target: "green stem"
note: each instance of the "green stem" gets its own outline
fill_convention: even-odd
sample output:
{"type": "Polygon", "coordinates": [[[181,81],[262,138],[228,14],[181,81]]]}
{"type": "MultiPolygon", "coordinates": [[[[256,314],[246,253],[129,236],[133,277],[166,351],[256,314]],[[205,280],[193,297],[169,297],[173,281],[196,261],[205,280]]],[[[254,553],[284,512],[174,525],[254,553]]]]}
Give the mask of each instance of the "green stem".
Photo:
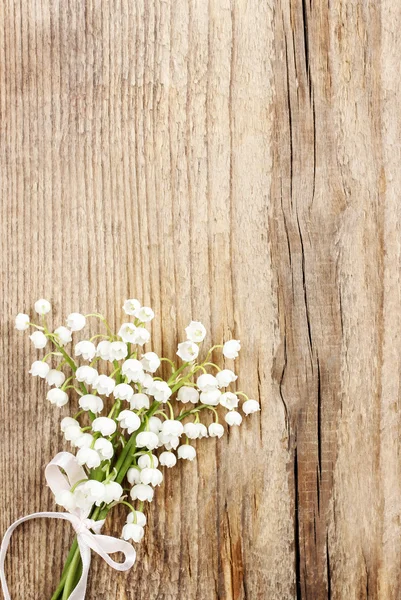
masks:
{"type": "Polygon", "coordinates": [[[76,571],[78,568],[81,560],[79,548],[77,548],[74,554],[67,572],[64,589],[63,588],[62,600],[68,600],[69,597],[75,586],[76,571]]]}

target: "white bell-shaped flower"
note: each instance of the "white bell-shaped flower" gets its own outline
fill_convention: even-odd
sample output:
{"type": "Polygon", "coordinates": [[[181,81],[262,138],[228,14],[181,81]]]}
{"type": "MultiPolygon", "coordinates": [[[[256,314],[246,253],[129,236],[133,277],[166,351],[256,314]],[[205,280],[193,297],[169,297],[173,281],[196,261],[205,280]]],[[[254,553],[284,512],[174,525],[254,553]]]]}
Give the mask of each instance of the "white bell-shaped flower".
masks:
{"type": "Polygon", "coordinates": [[[80,427],[78,421],[75,419],[71,417],[65,417],[61,420],[60,425],[61,431],[64,433],[68,427],[72,426],[79,427],[80,427]]]}
{"type": "Polygon", "coordinates": [[[78,381],[87,385],[92,385],[99,375],[96,369],[88,365],[84,365],[79,367],[76,371],[75,376],[78,381]]]}
{"type": "Polygon", "coordinates": [[[188,444],[184,444],[184,445],[179,446],[177,453],[179,458],[191,461],[195,459],[196,455],[196,451],[194,447],[188,444]]]}
{"type": "Polygon", "coordinates": [[[85,340],[78,342],[75,346],[75,356],[82,356],[84,360],[92,361],[96,354],[96,347],[92,342],[85,340]]]}
{"type": "Polygon", "coordinates": [[[105,498],[105,487],[103,483],[96,480],[89,480],[79,486],[78,486],[77,490],[82,493],[84,493],[89,503],[91,504],[95,503],[98,507],[104,502],[105,498]]]}
{"type": "Polygon", "coordinates": [[[147,372],[153,373],[158,369],[161,363],[161,362],[157,354],[153,352],[148,352],[143,355],[140,362],[144,370],[145,371],[149,371],[147,372]]]}
{"type": "Polygon", "coordinates": [[[153,500],[154,492],[153,488],[149,485],[143,484],[135,484],[131,490],[130,495],[131,499],[134,500],[147,501],[151,502],[153,500]]]}
{"type": "Polygon", "coordinates": [[[166,419],[162,424],[162,428],[161,430],[164,435],[179,436],[177,437],[181,436],[184,431],[184,427],[183,425],[180,421],[171,419],[166,419]]]}
{"type": "Polygon", "coordinates": [[[123,410],[118,415],[117,419],[120,423],[121,429],[127,429],[129,434],[130,434],[139,429],[141,425],[141,420],[136,413],[129,410],[123,410]]]}
{"type": "Polygon", "coordinates": [[[169,451],[165,451],[161,453],[159,457],[161,465],[170,468],[176,465],[177,461],[177,459],[174,453],[169,451]]]}
{"type": "Polygon", "coordinates": [[[101,464],[101,459],[99,454],[96,450],[89,448],[83,447],[78,450],[76,457],[78,464],[82,466],[86,465],[89,469],[96,468],[101,464]]]}
{"type": "Polygon", "coordinates": [[[207,373],[203,373],[200,377],[199,376],[196,382],[197,386],[201,392],[209,392],[215,390],[218,386],[218,380],[212,375],[207,373]]]}
{"type": "Polygon", "coordinates": [[[61,426],[61,430],[64,434],[66,441],[74,441],[80,437],[82,433],[81,428],[77,420],[70,417],[66,417],[62,419],[60,426],[61,426]]]}
{"type": "Polygon", "coordinates": [[[150,339],[150,333],[143,327],[137,327],[135,332],[134,339],[134,344],[136,344],[142,346],[147,343],[150,339]]]}
{"type": "Polygon", "coordinates": [[[139,468],[135,467],[130,467],[132,468],[128,469],[126,477],[127,477],[128,482],[132,485],[139,483],[140,483],[140,479],[141,471],[139,468]]]}
{"type": "Polygon", "coordinates": [[[186,436],[190,439],[197,439],[198,437],[198,431],[197,424],[193,422],[189,422],[184,425],[184,432],[186,436]]]}
{"type": "Polygon", "coordinates": [[[162,427],[162,422],[160,418],[158,417],[152,416],[148,421],[148,423],[149,431],[153,431],[152,432],[157,434],[161,431],[162,427]]]}
{"type": "Polygon", "coordinates": [[[118,332],[118,336],[121,337],[124,342],[131,343],[135,343],[135,335],[137,327],[132,323],[123,323],[118,332]]]}
{"type": "Polygon", "coordinates": [[[141,469],[148,468],[157,468],[159,463],[157,456],[153,454],[142,454],[138,459],[138,465],[141,469]]]}
{"type": "Polygon", "coordinates": [[[145,447],[151,450],[157,448],[159,443],[159,439],[157,435],[150,431],[143,431],[138,434],[136,440],[136,445],[140,448],[145,447]]]}
{"type": "Polygon", "coordinates": [[[141,385],[146,392],[152,384],[154,380],[152,376],[148,373],[144,373],[144,376],[141,382],[141,385]]]}
{"type": "Polygon", "coordinates": [[[26,330],[29,328],[29,324],[30,320],[29,315],[22,313],[20,313],[16,316],[15,321],[15,328],[20,331],[26,330]]]}
{"type": "Polygon", "coordinates": [[[144,306],[137,309],[136,309],[134,314],[135,316],[140,322],[145,323],[150,322],[154,317],[154,313],[152,309],[144,306]]]}
{"type": "Polygon", "coordinates": [[[223,347],[223,354],[226,358],[233,359],[237,358],[239,352],[241,348],[241,345],[239,340],[234,340],[234,339],[226,342],[223,347]]]}
{"type": "Polygon", "coordinates": [[[171,389],[165,381],[155,380],[151,385],[148,390],[149,395],[153,396],[157,402],[166,402],[170,397],[172,393],[171,389]]]}
{"type": "Polygon", "coordinates": [[[108,504],[119,500],[123,494],[123,490],[122,486],[118,483],[114,481],[110,481],[104,484],[104,492],[105,490],[104,499],[104,503],[108,504]]]}
{"type": "Polygon", "coordinates": [[[83,329],[84,328],[86,324],[86,320],[85,316],[79,313],[71,313],[67,318],[67,327],[73,332],[79,331],[83,329]]]}
{"type": "Polygon", "coordinates": [[[32,376],[38,376],[44,379],[46,378],[50,370],[50,368],[48,364],[42,361],[34,361],[31,366],[31,368],[29,372],[32,376]]]}
{"type": "Polygon", "coordinates": [[[217,406],[219,403],[221,395],[221,391],[217,389],[213,389],[213,390],[206,392],[201,392],[200,397],[200,402],[207,405],[212,406],[217,406]]]}
{"type": "Polygon", "coordinates": [[[134,393],[130,401],[130,405],[131,409],[139,410],[143,408],[148,409],[149,409],[150,403],[149,398],[146,394],[142,393],[134,393]]]}
{"type": "Polygon", "coordinates": [[[232,383],[237,380],[238,376],[231,370],[228,369],[224,369],[216,374],[217,384],[218,382],[218,387],[223,388],[228,386],[232,383]]]}
{"type": "Polygon", "coordinates": [[[122,538],[127,541],[132,540],[137,543],[141,541],[144,535],[144,528],[138,524],[131,523],[133,524],[125,524],[122,531],[122,538]]]}
{"type": "Polygon", "coordinates": [[[126,377],[129,383],[131,382],[140,383],[143,379],[145,374],[144,373],[142,365],[140,361],[136,359],[127,359],[122,365],[122,370],[121,368],[122,375],[126,377]]]}
{"type": "Polygon", "coordinates": [[[63,346],[72,341],[72,334],[70,330],[66,327],[65,326],[61,326],[56,329],[55,329],[54,333],[57,337],[57,342],[58,340],[59,345],[63,346]]]}
{"type": "Polygon", "coordinates": [[[127,299],[124,303],[123,308],[124,312],[130,316],[134,316],[136,310],[138,310],[141,306],[140,302],[136,299],[127,299]]]}
{"type": "Polygon", "coordinates": [[[73,440],[72,439],[72,444],[74,447],[83,448],[90,448],[93,442],[93,437],[90,433],[84,432],[84,433],[81,431],[80,435],[73,440]]]}
{"type": "Polygon", "coordinates": [[[224,434],[224,426],[219,423],[212,423],[211,425],[210,423],[208,430],[210,438],[211,437],[216,437],[221,438],[224,434]]]}
{"type": "Polygon", "coordinates": [[[103,402],[101,398],[92,394],[86,394],[79,399],[79,405],[83,410],[92,412],[95,414],[97,414],[103,410],[103,402]]]}
{"type": "Polygon", "coordinates": [[[187,336],[188,340],[195,343],[199,343],[203,341],[206,335],[206,329],[202,323],[197,321],[192,321],[185,329],[187,336]]]}
{"type": "Polygon", "coordinates": [[[114,379],[106,375],[103,374],[98,376],[96,380],[94,381],[93,386],[98,392],[100,394],[108,396],[112,393],[115,387],[116,383],[114,379]]]}
{"type": "Polygon", "coordinates": [[[99,453],[101,460],[109,460],[113,457],[114,453],[114,448],[112,443],[108,440],[104,438],[98,438],[95,442],[94,449],[99,453]]]}
{"type": "Polygon", "coordinates": [[[29,336],[33,343],[35,348],[38,349],[44,349],[47,344],[48,339],[47,338],[45,334],[41,331],[35,331],[29,336]]]}
{"type": "Polygon", "coordinates": [[[92,430],[95,432],[99,432],[106,437],[112,435],[116,431],[117,425],[115,421],[111,418],[102,416],[95,419],[92,423],[92,430]]]}
{"type": "Polygon", "coordinates": [[[40,315],[44,315],[50,312],[51,308],[51,304],[47,300],[43,299],[38,299],[40,300],[36,301],[34,307],[36,312],[40,315]]]}
{"type": "Polygon", "coordinates": [[[237,411],[233,410],[230,410],[225,416],[225,420],[229,426],[239,426],[242,422],[242,416],[237,411]]]}
{"type": "Polygon", "coordinates": [[[77,508],[76,499],[73,493],[69,490],[62,490],[55,495],[55,500],[56,504],[61,506],[65,509],[70,512],[74,511],[77,508]]]}
{"type": "Polygon", "coordinates": [[[155,468],[150,468],[146,467],[141,470],[141,474],[140,479],[141,483],[150,485],[155,486],[159,486],[163,480],[163,476],[162,472],[155,468]]]}
{"type": "Polygon", "coordinates": [[[183,404],[190,403],[196,404],[199,400],[199,393],[197,389],[192,387],[186,386],[182,386],[179,390],[177,396],[177,400],[183,403],[183,404]]]}
{"type": "Polygon", "coordinates": [[[50,386],[61,387],[65,380],[65,374],[62,372],[56,369],[51,369],[48,373],[46,377],[46,381],[50,386]]]}
{"type": "Polygon", "coordinates": [[[112,361],[111,342],[107,340],[102,340],[102,341],[98,343],[96,350],[97,356],[104,360],[108,361],[112,361]]]}
{"type": "Polygon", "coordinates": [[[127,343],[123,342],[116,341],[111,343],[110,348],[110,356],[111,360],[115,360],[119,361],[125,359],[128,354],[128,349],[126,344],[127,343]]]}
{"type": "Polygon", "coordinates": [[[147,520],[146,516],[143,512],[139,511],[130,511],[127,517],[126,522],[127,524],[134,523],[138,524],[142,527],[146,527],[147,520]]]}
{"type": "Polygon", "coordinates": [[[159,445],[164,445],[167,450],[170,450],[175,449],[179,446],[180,440],[179,436],[175,436],[170,434],[163,434],[161,431],[159,434],[159,445]]]}
{"type": "Polygon", "coordinates": [[[46,397],[50,402],[58,407],[61,407],[68,403],[68,396],[66,392],[58,388],[51,388],[47,393],[46,397]]]}
{"type": "Polygon", "coordinates": [[[221,405],[230,410],[238,407],[238,404],[239,400],[237,395],[231,392],[224,392],[220,397],[220,405],[221,405]]]}
{"type": "Polygon", "coordinates": [[[242,408],[243,412],[247,415],[260,411],[260,403],[253,399],[248,399],[243,403],[242,408]]]}
{"type": "Polygon", "coordinates": [[[113,391],[113,394],[116,399],[130,401],[134,393],[134,391],[132,387],[128,384],[124,383],[121,383],[116,385],[113,391]]]}
{"type": "Polygon", "coordinates": [[[178,343],[178,348],[176,353],[182,360],[186,362],[190,362],[195,361],[199,353],[199,346],[193,342],[189,341],[178,343]]]}
{"type": "Polygon", "coordinates": [[[198,439],[201,439],[205,437],[208,437],[208,430],[206,426],[202,423],[198,422],[200,423],[195,424],[197,425],[198,433],[198,439]]]}

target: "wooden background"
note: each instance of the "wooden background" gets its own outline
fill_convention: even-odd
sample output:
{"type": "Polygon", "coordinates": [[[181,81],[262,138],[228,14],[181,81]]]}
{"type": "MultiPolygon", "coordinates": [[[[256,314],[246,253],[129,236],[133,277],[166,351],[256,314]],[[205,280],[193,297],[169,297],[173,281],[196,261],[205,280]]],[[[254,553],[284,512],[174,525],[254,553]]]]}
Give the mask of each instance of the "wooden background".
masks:
{"type": "MultiPolygon", "coordinates": [[[[44,464],[65,445],[55,433],[61,415],[44,400],[45,387],[26,374],[35,355],[25,335],[12,329],[15,313],[30,310],[38,296],[52,300],[55,326],[72,310],[106,312],[116,325],[120,322],[122,300],[135,295],[157,311],[152,333],[155,349],[171,356],[190,317],[202,320],[211,332],[207,340],[240,337],[244,349],[238,365],[241,387],[261,399],[263,411],[216,444],[212,439],[198,444],[199,460],[171,472],[150,509],[146,541],[141,545],[136,567],[127,575],[114,572],[95,556],[88,598],[102,600],[349,600],[401,598],[400,359],[401,170],[400,165],[400,4],[391,0],[8,0],[0,2],[0,115],[1,263],[0,492],[1,533],[19,515],[55,507],[44,481],[44,464]]],[[[56,584],[72,534],[67,524],[35,521],[17,531],[6,566],[13,599],[48,598],[56,584]]],[[[116,519],[112,531],[119,533],[123,521],[116,519]]]]}

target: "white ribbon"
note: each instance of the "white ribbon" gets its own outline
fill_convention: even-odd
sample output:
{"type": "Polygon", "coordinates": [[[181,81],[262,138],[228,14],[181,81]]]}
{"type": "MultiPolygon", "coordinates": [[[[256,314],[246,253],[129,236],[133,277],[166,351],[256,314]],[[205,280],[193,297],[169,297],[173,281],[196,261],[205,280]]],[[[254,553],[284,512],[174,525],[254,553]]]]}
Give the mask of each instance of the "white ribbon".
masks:
{"type": "MultiPolygon", "coordinates": [[[[82,576],[68,600],[84,600],[86,594],[87,582],[91,559],[91,549],[101,556],[110,566],[119,571],[125,571],[131,568],[135,562],[136,552],[130,543],[113,537],[99,534],[104,521],[94,521],[88,518],[88,512],[78,509],[76,511],[64,513],[54,512],[39,512],[21,518],[12,524],[5,533],[0,550],[0,580],[5,600],[11,600],[5,576],[4,564],[8,547],[13,531],[21,524],[27,521],[38,518],[50,518],[61,519],[69,521],[77,534],[77,539],[82,561],[82,576]],[[122,552],[125,558],[123,563],[116,562],[110,558],[109,553],[122,552]]],[[[55,495],[70,488],[80,481],[87,478],[85,471],[77,462],[75,456],[67,452],[60,452],[47,466],[45,472],[47,483],[55,495]]]]}

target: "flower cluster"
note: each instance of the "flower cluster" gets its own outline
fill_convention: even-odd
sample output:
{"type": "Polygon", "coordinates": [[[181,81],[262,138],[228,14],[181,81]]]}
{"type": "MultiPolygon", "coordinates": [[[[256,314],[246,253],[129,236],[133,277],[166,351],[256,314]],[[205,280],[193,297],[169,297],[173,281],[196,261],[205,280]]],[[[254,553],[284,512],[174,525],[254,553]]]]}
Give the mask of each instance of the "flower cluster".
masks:
{"type": "Polygon", "coordinates": [[[78,406],[73,416],[66,416],[61,421],[61,432],[75,450],[77,462],[84,467],[88,477],[57,497],[56,502],[70,512],[79,508],[90,511],[93,520],[104,518],[113,506],[124,503],[130,510],[121,535],[126,540],[141,541],[146,523],[143,504],[153,500],[155,488],[163,482],[163,468],[173,468],[179,459],[191,461],[196,458],[196,449],[192,441],[203,438],[219,438],[224,435],[225,427],[220,421],[231,427],[241,424],[243,417],[260,410],[259,403],[235,388],[237,376],[230,368],[221,368],[211,360],[214,352],[222,351],[223,358],[232,361],[237,358],[241,347],[239,340],[233,339],[211,347],[200,362],[201,345],[207,333],[203,323],[192,321],[185,330],[187,339],[178,344],[177,353],[179,363],[143,348],[150,340],[148,325],[154,317],[154,311],[134,299],[125,300],[123,310],[127,316],[115,335],[103,315],[71,313],[64,324],[51,329],[46,321],[52,305],[42,298],[35,303],[35,310],[39,317],[37,324],[26,314],[18,313],[15,323],[17,330],[33,329],[30,338],[36,350],[49,349],[43,358],[34,361],[30,369],[31,375],[45,379],[49,387],[46,398],[59,408],[67,405],[73,397],[78,406]],[[89,318],[98,318],[106,330],[88,339],[75,340],[76,334],[84,329],[89,318]],[[168,370],[168,377],[161,376],[168,370]]]}

